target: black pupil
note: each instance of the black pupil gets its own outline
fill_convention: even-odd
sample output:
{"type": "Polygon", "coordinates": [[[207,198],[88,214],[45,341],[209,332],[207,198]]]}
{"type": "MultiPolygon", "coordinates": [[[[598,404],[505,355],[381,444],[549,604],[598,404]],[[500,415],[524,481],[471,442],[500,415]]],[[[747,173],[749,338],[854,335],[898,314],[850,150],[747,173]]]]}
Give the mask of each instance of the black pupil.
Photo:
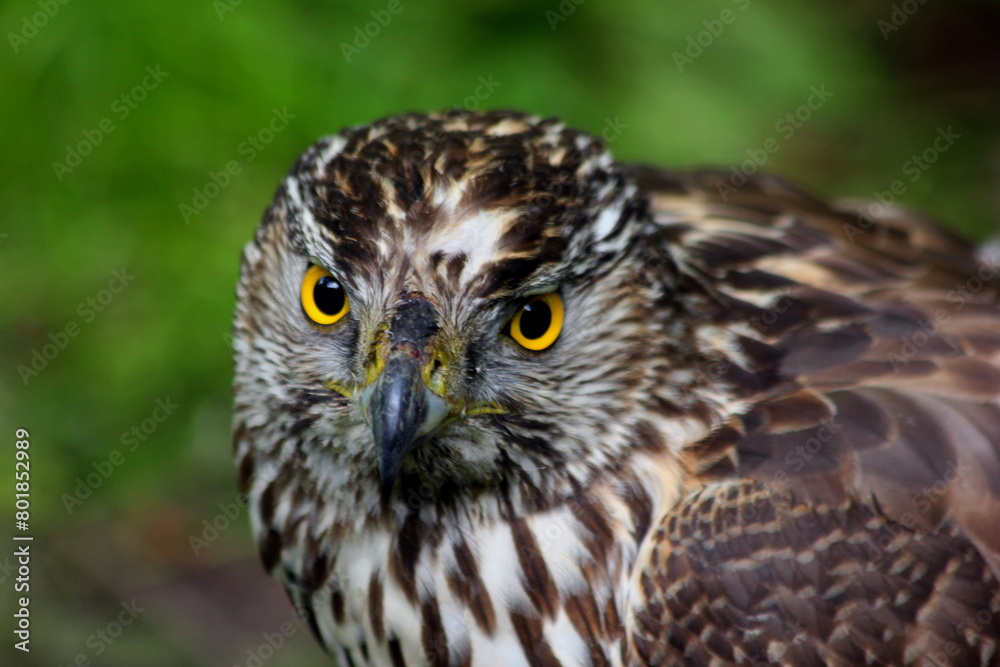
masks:
{"type": "Polygon", "coordinates": [[[320,311],[328,315],[335,315],[341,312],[344,306],[346,297],[345,291],[338,281],[331,276],[324,276],[318,280],[314,288],[314,300],[316,305],[320,311]]]}
{"type": "Polygon", "coordinates": [[[543,301],[535,301],[524,306],[520,321],[521,334],[527,339],[532,340],[542,337],[548,330],[552,321],[552,314],[549,305],[543,301]]]}

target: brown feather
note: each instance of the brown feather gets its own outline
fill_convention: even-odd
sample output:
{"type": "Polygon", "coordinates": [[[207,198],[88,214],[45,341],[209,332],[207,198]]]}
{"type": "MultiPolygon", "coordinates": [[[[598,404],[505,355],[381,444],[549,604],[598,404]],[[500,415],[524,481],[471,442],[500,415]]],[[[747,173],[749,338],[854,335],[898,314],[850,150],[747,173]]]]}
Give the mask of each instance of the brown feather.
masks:
{"type": "Polygon", "coordinates": [[[649,192],[655,215],[670,230],[681,269],[702,282],[708,299],[731,305],[712,295],[753,290],[787,295],[806,307],[806,316],[789,321],[783,310],[770,318],[775,327],[755,330],[760,342],[776,350],[772,386],[707,438],[686,447],[690,470],[700,471],[703,486],[689,482],[690,494],[666,514],[641,567],[646,597],[632,640],[637,662],[702,664],[742,659],[789,664],[882,664],[920,658],[934,664],[993,664],[998,662],[1000,547],[1000,377],[996,272],[977,263],[974,249],[928,221],[895,211],[855,229],[861,207],[830,207],[773,178],[750,180],[745,187],[726,190],[724,176],[712,172],[680,173],[635,171],[649,192]],[[705,626],[723,630],[726,640],[717,644],[706,641],[705,626]],[[961,623],[981,614],[976,632],[962,631],[961,623]],[[717,222],[723,217],[739,219],[739,233],[717,222]],[[955,292],[965,286],[979,287],[974,293],[955,292]]]}

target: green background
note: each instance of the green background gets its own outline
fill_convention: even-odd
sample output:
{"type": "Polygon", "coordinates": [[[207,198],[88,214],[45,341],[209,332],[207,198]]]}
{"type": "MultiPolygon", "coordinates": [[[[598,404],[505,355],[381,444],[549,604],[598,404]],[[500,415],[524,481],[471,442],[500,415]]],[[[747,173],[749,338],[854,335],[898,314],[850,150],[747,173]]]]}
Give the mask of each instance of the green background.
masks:
{"type": "Polygon", "coordinates": [[[749,0],[688,3],[641,0],[435,2],[431,0],[384,2],[168,2],[19,0],[0,7],[0,287],[1,534],[13,534],[13,431],[26,427],[32,442],[32,653],[12,652],[13,546],[0,547],[3,664],[70,665],[80,654],[100,665],[246,665],[254,651],[268,665],[321,664],[323,655],[299,626],[277,652],[256,652],[293,615],[279,588],[262,575],[237,498],[229,444],[231,362],[228,337],[239,254],[283,174],[302,150],[318,137],[395,112],[449,107],[512,108],[561,117],[571,124],[606,136],[619,159],[674,166],[739,165],[773,137],[779,145],[762,168],[784,174],[823,196],[870,199],[900,178],[907,187],[899,202],[937,217],[962,234],[983,240],[996,232],[1000,201],[1000,11],[995,3],[802,2],[749,0]],[[913,181],[905,166],[949,126],[960,138],[913,181]],[[833,94],[788,136],[781,120],[807,102],[812,88],[833,94]],[[131,601],[144,610],[111,644],[98,637],[131,601]],[[149,67],[168,74],[130,109],[120,98],[142,84],[149,67]],[[101,469],[112,472],[86,497],[66,505],[81,482],[101,469]],[[53,339],[66,343],[35,375],[24,371],[53,339]],[[217,191],[205,185],[232,160],[240,171],[217,191]],[[70,171],[57,166],[81,140],[89,153],[70,171]],[[261,134],[276,110],[291,116],[279,132],[261,134]],[[106,290],[116,270],[133,277],[118,294],[106,290]],[[153,420],[158,400],[178,406],[161,424],[153,420]],[[367,26],[374,36],[344,49],[373,19],[372,10],[386,22],[367,26]],[[186,221],[180,205],[205,205],[186,221]],[[150,431],[141,442],[127,435],[132,428],[150,431]],[[247,137],[259,137],[260,150],[246,148],[247,137]],[[223,530],[204,533],[214,520],[223,530]]]}

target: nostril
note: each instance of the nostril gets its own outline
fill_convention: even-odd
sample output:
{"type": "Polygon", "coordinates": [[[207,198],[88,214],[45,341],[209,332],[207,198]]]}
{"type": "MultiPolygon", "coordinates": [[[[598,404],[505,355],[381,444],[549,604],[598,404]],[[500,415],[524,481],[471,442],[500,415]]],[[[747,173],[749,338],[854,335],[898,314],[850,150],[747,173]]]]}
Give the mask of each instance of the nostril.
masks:
{"type": "Polygon", "coordinates": [[[433,372],[435,372],[439,370],[442,365],[442,362],[438,359],[434,359],[433,366],[433,372]]]}

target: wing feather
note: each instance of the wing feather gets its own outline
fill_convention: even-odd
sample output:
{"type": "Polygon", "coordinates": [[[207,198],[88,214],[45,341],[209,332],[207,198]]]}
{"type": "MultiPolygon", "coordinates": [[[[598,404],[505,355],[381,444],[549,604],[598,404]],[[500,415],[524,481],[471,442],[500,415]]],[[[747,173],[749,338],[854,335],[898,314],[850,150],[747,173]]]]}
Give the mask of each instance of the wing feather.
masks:
{"type": "Polygon", "coordinates": [[[700,343],[736,367],[719,378],[732,397],[711,436],[685,446],[682,457],[692,474],[688,495],[663,517],[640,561],[644,605],[637,605],[635,651],[648,665],[685,659],[692,664],[759,660],[795,664],[933,663],[927,656],[943,656],[946,664],[996,664],[1000,621],[1000,289],[996,267],[980,262],[975,249],[927,219],[893,208],[879,213],[860,203],[829,205],[774,177],[756,177],[736,189],[720,171],[674,173],[637,167],[632,173],[648,194],[662,238],[681,269],[683,289],[697,293],[702,315],[713,327],[700,343]],[[990,618],[971,633],[961,623],[985,608],[990,618]],[[725,629],[723,640],[712,643],[706,628],[725,629]],[[734,385],[750,374],[755,394],[734,385]]]}

